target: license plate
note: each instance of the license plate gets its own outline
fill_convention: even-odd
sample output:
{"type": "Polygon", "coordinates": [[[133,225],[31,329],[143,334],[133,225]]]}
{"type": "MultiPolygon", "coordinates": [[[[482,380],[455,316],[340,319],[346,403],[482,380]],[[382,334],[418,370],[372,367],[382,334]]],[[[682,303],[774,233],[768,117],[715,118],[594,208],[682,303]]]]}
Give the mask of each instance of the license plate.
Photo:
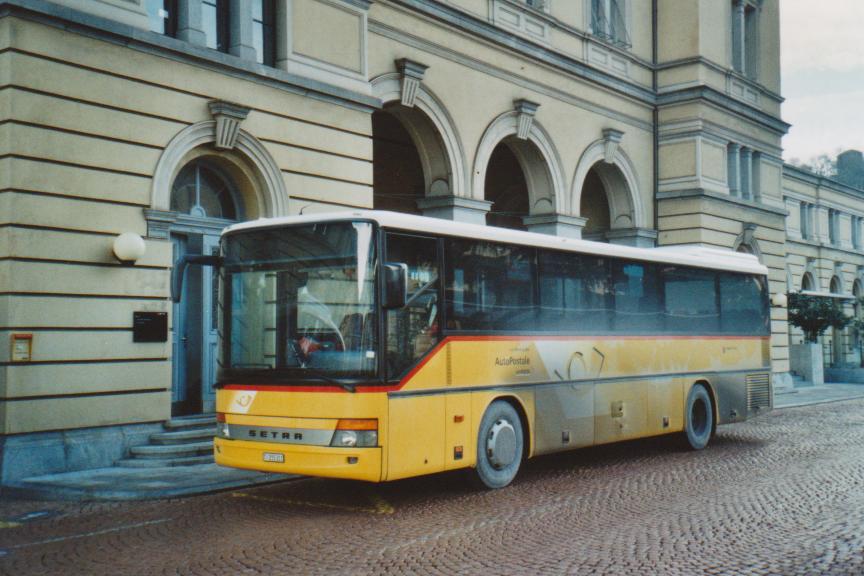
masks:
{"type": "Polygon", "coordinates": [[[265,462],[280,463],[284,463],[285,459],[285,455],[281,453],[277,453],[263,452],[263,459],[265,462]]]}

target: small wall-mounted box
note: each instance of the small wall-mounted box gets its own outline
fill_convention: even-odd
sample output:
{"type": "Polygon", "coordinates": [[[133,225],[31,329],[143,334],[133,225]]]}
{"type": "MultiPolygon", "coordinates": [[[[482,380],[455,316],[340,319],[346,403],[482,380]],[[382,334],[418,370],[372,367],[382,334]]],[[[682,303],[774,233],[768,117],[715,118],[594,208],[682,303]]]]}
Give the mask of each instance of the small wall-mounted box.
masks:
{"type": "Polygon", "coordinates": [[[32,358],[33,340],[33,333],[13,333],[11,336],[11,345],[10,356],[11,362],[30,362],[32,358]]]}

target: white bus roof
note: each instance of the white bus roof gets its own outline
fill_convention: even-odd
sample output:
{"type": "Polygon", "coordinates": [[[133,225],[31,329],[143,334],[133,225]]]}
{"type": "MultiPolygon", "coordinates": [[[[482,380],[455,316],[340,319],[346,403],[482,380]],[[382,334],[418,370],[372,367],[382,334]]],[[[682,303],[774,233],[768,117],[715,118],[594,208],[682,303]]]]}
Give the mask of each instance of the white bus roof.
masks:
{"type": "Polygon", "coordinates": [[[699,267],[763,275],[767,275],[768,271],[754,255],[697,245],[682,245],[652,248],[638,248],[564,237],[458,222],[442,219],[385,211],[363,210],[342,211],[273,218],[263,218],[230,226],[224,230],[223,234],[256,229],[335,221],[367,220],[376,222],[384,228],[540,247],[612,257],[699,267]]]}

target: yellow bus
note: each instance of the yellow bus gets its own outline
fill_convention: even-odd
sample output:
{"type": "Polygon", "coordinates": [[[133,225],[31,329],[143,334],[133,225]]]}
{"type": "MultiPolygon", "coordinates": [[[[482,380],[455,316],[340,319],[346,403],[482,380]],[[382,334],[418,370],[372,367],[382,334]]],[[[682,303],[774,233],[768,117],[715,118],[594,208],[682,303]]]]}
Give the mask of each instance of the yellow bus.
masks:
{"type": "Polygon", "coordinates": [[[694,450],[705,448],[719,424],[739,422],[771,409],[770,330],[767,270],[751,255],[695,246],[646,249],[613,245],[379,211],[360,211],[262,220],[232,226],[223,233],[220,256],[207,262],[219,266],[219,352],[215,457],[219,465],[256,470],[378,482],[465,468],[479,485],[497,489],[509,484],[527,457],[617,441],[676,433],[694,450]]]}

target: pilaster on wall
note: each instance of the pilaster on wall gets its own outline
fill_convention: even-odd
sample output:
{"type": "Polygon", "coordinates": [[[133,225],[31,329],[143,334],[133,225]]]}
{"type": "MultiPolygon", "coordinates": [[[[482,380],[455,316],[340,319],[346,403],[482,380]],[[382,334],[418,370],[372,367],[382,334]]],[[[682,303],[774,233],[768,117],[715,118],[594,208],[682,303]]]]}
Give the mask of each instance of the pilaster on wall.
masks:
{"type": "Polygon", "coordinates": [[[851,214],[843,213],[839,214],[839,221],[840,246],[845,249],[853,249],[852,240],[852,218],[851,214]]]}
{"type": "Polygon", "coordinates": [[[802,232],[800,224],[801,220],[801,206],[798,200],[791,198],[787,198],[784,201],[786,211],[787,209],[786,227],[787,233],[790,238],[797,239],[802,239],[802,232]]]}
{"type": "Polygon", "coordinates": [[[830,242],[830,230],[829,211],[828,207],[818,206],[816,207],[815,222],[815,237],[818,242],[826,244],[830,242]]]}

